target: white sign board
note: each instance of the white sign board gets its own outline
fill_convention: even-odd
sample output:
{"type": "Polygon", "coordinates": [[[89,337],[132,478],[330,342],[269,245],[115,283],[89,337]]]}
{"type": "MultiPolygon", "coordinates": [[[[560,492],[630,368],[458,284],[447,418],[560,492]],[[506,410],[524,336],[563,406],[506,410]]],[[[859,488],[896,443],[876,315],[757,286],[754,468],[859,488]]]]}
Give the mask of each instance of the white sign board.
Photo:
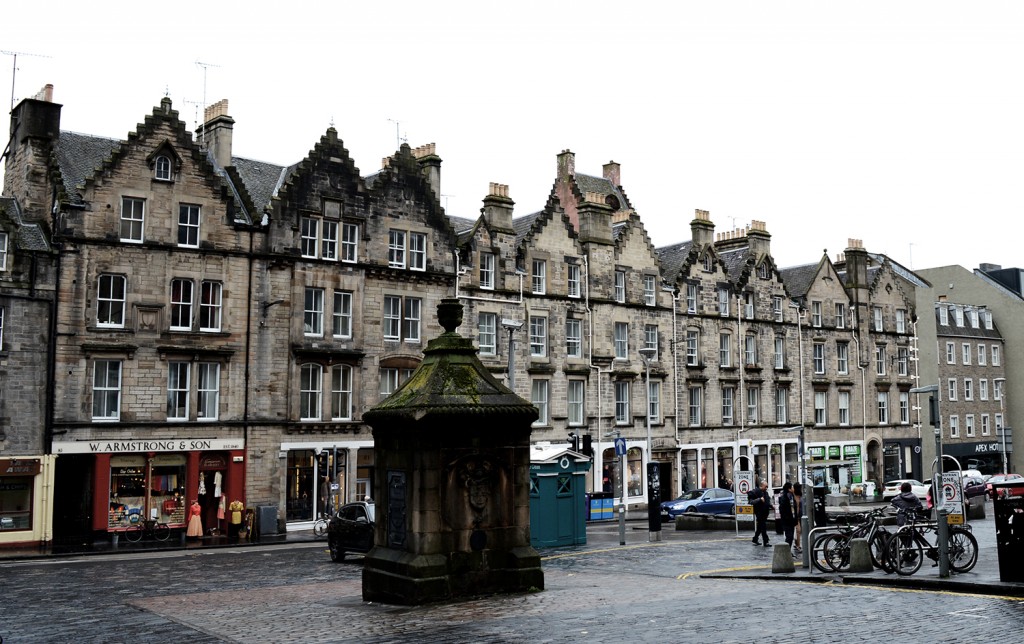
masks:
{"type": "Polygon", "coordinates": [[[753,508],[749,501],[748,495],[754,488],[754,475],[752,471],[735,471],[734,491],[736,507],[735,515],[737,521],[750,522],[754,520],[753,508]]]}
{"type": "Polygon", "coordinates": [[[964,525],[964,512],[962,482],[962,474],[958,471],[942,473],[942,488],[939,500],[939,508],[947,510],[947,524],[952,525],[964,525]]]}

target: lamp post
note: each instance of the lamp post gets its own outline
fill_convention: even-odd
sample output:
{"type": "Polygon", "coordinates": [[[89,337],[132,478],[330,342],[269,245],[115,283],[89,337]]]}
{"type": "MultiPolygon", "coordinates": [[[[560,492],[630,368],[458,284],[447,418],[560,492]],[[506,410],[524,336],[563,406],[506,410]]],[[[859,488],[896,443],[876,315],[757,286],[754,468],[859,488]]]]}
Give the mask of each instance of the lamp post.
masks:
{"type": "Polygon", "coordinates": [[[660,541],[661,531],[660,502],[660,483],[660,479],[653,461],[651,425],[650,365],[657,352],[654,347],[645,347],[638,350],[645,367],[646,416],[647,452],[648,502],[649,542],[660,541]]]}
{"type": "Polygon", "coordinates": [[[908,393],[915,394],[929,393],[929,414],[934,428],[936,457],[934,490],[933,496],[939,504],[937,508],[937,541],[939,560],[939,578],[949,578],[948,531],[947,517],[948,513],[942,494],[943,478],[943,464],[941,418],[939,404],[939,384],[934,384],[922,387],[911,388],[908,393]]]}
{"type": "Polygon", "coordinates": [[[509,339],[508,368],[508,386],[510,390],[515,391],[514,349],[514,333],[523,327],[524,322],[517,320],[503,318],[501,322],[503,328],[508,331],[509,339]]]}
{"type": "Polygon", "coordinates": [[[1006,394],[1005,389],[1006,378],[994,378],[993,383],[996,388],[996,392],[999,397],[1000,405],[1000,417],[1001,419],[1000,428],[1002,447],[1002,472],[1005,476],[1008,472],[1007,445],[1006,440],[1006,429],[1005,398],[1006,394]]]}

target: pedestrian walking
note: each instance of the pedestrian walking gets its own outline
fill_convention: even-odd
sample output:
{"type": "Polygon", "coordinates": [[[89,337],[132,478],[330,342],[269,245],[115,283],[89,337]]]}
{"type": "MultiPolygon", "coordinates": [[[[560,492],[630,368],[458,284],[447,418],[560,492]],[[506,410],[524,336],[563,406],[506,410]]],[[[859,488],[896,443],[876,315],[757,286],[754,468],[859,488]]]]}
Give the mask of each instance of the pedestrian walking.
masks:
{"type": "Polygon", "coordinates": [[[793,487],[792,483],[787,481],[783,486],[779,499],[778,518],[779,522],[781,523],[786,542],[792,549],[796,520],[796,505],[795,498],[792,491],[793,487]]]}
{"type": "Polygon", "coordinates": [[[763,546],[766,547],[770,546],[767,530],[767,520],[772,508],[772,500],[770,494],[767,490],[767,481],[761,481],[758,488],[748,493],[748,499],[754,510],[755,520],[755,532],[752,541],[754,545],[758,545],[759,536],[763,536],[763,546]]]}
{"type": "Polygon", "coordinates": [[[796,511],[795,536],[795,544],[794,551],[799,554],[802,553],[802,520],[803,514],[802,483],[795,483],[793,486],[793,494],[795,502],[796,511]]]}

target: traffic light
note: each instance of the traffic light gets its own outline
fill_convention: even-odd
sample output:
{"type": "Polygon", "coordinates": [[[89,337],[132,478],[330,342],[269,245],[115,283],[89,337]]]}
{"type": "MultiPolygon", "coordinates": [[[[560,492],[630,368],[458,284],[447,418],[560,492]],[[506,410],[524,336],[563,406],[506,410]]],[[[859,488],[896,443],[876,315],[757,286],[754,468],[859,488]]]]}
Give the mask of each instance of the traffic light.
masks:
{"type": "Polygon", "coordinates": [[[579,436],[575,433],[568,433],[568,444],[572,450],[578,452],[580,448],[579,440],[579,436]]]}
{"type": "Polygon", "coordinates": [[[593,456],[592,438],[590,434],[584,434],[582,437],[582,453],[588,456],[593,456]]]}

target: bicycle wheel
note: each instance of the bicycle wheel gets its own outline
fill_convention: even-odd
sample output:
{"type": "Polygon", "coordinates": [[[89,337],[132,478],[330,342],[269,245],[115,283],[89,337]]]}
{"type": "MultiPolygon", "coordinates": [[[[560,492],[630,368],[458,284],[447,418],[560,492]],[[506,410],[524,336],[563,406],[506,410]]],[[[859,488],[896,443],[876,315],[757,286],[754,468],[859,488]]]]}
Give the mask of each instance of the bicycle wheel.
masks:
{"type": "Polygon", "coordinates": [[[833,538],[826,541],[823,545],[823,552],[824,558],[827,564],[833,572],[842,572],[849,568],[851,536],[845,535],[833,535],[833,538]]]}
{"type": "Polygon", "coordinates": [[[920,537],[917,533],[907,534],[895,534],[890,540],[890,562],[897,574],[905,576],[912,575],[918,571],[922,565],[923,551],[920,537]]]}
{"type": "Polygon", "coordinates": [[[978,547],[976,539],[972,533],[960,527],[954,527],[950,529],[948,547],[949,565],[952,570],[959,573],[968,572],[974,567],[978,559],[978,547]]]}
{"type": "Polygon", "coordinates": [[[137,524],[126,529],[124,533],[126,540],[133,543],[141,541],[143,535],[144,529],[142,524],[137,524]]]}
{"type": "Polygon", "coordinates": [[[157,523],[154,527],[153,532],[154,538],[158,541],[166,541],[169,537],[171,532],[170,527],[166,524],[161,523],[157,523]]]}
{"type": "Polygon", "coordinates": [[[321,518],[317,520],[314,524],[313,529],[314,536],[318,537],[325,536],[327,529],[327,521],[321,518]]]}
{"type": "Polygon", "coordinates": [[[893,572],[886,569],[888,541],[889,532],[880,527],[872,536],[869,541],[869,550],[872,563],[874,567],[881,569],[887,572],[893,572]]]}
{"type": "Polygon", "coordinates": [[[831,573],[833,570],[828,562],[826,553],[830,548],[832,541],[837,538],[842,538],[842,535],[835,533],[824,533],[815,537],[811,550],[811,554],[810,558],[813,566],[823,573],[831,573]]]}

